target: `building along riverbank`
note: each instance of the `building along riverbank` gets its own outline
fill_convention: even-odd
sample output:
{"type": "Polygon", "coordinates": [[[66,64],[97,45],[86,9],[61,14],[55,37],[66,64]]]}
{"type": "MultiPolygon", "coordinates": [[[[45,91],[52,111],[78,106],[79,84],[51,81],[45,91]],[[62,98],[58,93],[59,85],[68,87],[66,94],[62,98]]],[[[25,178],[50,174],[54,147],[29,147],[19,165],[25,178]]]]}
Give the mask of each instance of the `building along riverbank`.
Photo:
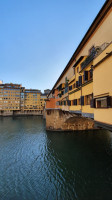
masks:
{"type": "MultiPolygon", "coordinates": [[[[83,117],[94,120],[95,127],[105,128],[112,131],[112,73],[112,69],[111,65],[112,61],[112,28],[111,24],[112,20],[112,0],[107,0],[101,9],[93,22],[82,40],[69,61],[58,79],[52,89],[48,96],[48,100],[46,102],[46,116],[51,114],[47,111],[51,109],[51,113],[53,113],[53,109],[58,109],[58,113],[60,110],[75,114],[82,118],[83,117]]],[[[49,128],[50,126],[50,122],[48,122],[49,116],[46,119],[46,124],[49,124],[49,128]]],[[[58,124],[55,118],[55,124],[58,124]]]]}
{"type": "Polygon", "coordinates": [[[47,97],[49,90],[45,90],[44,94],[43,92],[42,94],[41,91],[36,89],[24,89],[26,88],[21,86],[23,85],[18,84],[8,83],[2,84],[4,83],[0,82],[0,116],[10,116],[31,115],[43,115],[43,111],[45,107],[45,101],[47,97]]]}

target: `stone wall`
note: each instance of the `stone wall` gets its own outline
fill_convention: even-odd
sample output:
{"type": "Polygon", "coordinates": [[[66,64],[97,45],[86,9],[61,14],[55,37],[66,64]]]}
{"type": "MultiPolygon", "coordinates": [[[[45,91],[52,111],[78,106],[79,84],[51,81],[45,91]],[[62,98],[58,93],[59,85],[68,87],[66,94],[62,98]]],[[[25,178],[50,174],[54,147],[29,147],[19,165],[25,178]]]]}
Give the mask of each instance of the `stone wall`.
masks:
{"type": "Polygon", "coordinates": [[[16,110],[18,111],[0,111],[0,116],[25,116],[29,115],[27,116],[34,115],[41,115],[42,117],[43,113],[43,110],[42,112],[40,111],[26,111],[28,110],[24,111],[16,110]]]}
{"type": "Polygon", "coordinates": [[[84,130],[94,129],[94,121],[91,119],[79,116],[75,114],[73,114],[67,111],[63,111],[58,109],[47,109],[46,112],[46,129],[49,130],[60,131],[58,130],[67,131],[84,130]]]}

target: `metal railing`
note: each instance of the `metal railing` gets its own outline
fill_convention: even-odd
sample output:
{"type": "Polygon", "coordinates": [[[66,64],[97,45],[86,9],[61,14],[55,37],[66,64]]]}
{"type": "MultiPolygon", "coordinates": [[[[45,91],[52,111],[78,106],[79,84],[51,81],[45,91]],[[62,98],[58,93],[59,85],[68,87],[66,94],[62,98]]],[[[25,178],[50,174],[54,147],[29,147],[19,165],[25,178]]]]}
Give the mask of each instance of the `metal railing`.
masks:
{"type": "Polygon", "coordinates": [[[86,58],[84,62],[81,63],[81,69],[83,69],[87,66],[89,65],[89,64],[94,58],[96,54],[96,50],[94,48],[94,52],[93,50],[92,53],[86,58]]]}

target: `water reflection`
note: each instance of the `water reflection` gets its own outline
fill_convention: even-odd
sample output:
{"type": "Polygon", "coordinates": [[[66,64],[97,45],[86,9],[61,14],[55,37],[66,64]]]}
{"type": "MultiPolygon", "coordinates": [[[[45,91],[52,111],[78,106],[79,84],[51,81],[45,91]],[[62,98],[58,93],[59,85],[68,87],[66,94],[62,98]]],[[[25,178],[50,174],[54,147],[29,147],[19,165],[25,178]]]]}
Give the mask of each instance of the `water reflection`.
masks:
{"type": "Polygon", "coordinates": [[[72,133],[56,132],[45,132],[45,121],[40,117],[34,117],[21,117],[13,118],[9,117],[0,119],[0,199],[5,200],[43,200],[67,200],[71,199],[84,200],[103,199],[110,200],[112,195],[112,133],[105,131],[93,131],[72,133]]]}
{"type": "MultiPolygon", "coordinates": [[[[112,154],[108,153],[106,148],[110,149],[110,140],[112,133],[105,131],[99,130],[101,131],[94,131],[71,133],[53,133],[47,132],[47,136],[49,140],[48,148],[52,155],[55,159],[57,164],[57,171],[56,171],[58,179],[60,180],[60,173],[63,187],[63,191],[68,191],[67,195],[66,193],[67,198],[74,199],[109,199],[112,194],[112,169],[111,171],[112,165],[112,154]]],[[[61,194],[58,193],[61,198],[61,194]]]]}

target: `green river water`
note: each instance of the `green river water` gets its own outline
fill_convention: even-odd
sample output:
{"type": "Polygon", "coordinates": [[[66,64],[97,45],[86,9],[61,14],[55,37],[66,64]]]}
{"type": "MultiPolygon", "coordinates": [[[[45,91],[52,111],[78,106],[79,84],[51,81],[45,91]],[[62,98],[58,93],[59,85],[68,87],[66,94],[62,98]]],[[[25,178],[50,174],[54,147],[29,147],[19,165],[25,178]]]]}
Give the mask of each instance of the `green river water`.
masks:
{"type": "Polygon", "coordinates": [[[0,200],[112,200],[112,133],[104,130],[98,130],[83,132],[85,131],[72,133],[70,132],[47,132],[45,128],[45,121],[41,116],[27,117],[10,117],[0,118],[0,200]]]}

